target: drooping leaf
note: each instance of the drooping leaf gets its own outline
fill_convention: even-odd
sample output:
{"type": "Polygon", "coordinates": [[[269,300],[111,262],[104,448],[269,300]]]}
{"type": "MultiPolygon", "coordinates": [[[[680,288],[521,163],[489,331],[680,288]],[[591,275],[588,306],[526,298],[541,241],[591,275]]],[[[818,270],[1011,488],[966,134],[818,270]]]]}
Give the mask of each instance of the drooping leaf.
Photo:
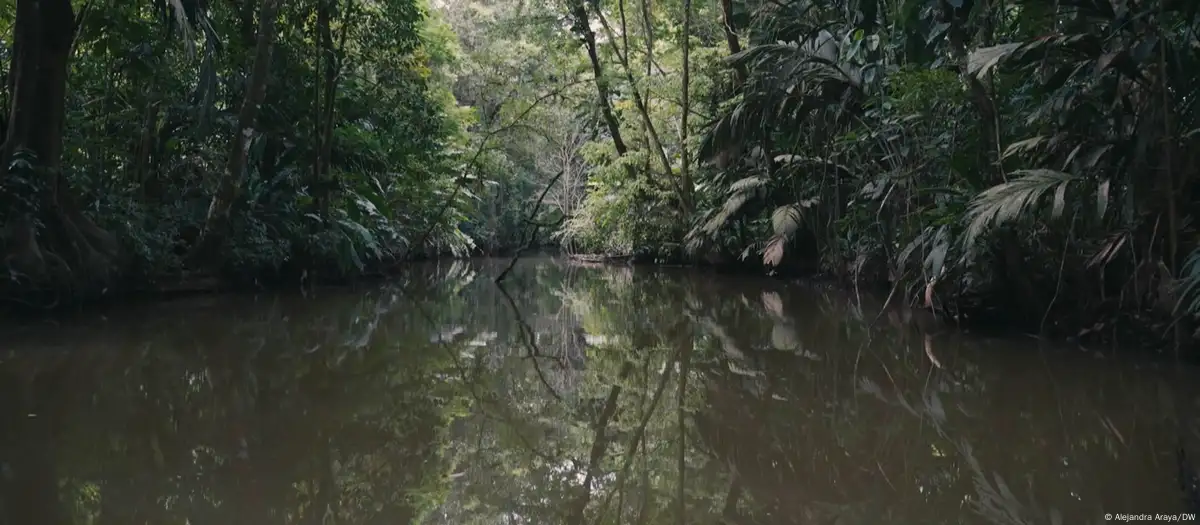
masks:
{"type": "Polygon", "coordinates": [[[772,328],[771,337],[772,347],[778,350],[796,350],[799,346],[799,338],[794,328],[786,323],[780,322],[776,322],[772,328]]]}
{"type": "Polygon", "coordinates": [[[934,232],[933,227],[927,227],[901,250],[895,261],[898,272],[903,273],[908,261],[912,255],[917,249],[925,244],[933,236],[934,232]]]}
{"type": "Polygon", "coordinates": [[[758,176],[751,176],[739,180],[733,183],[729,188],[730,192],[740,192],[752,190],[766,185],[767,181],[766,178],[758,176]]]}
{"type": "Polygon", "coordinates": [[[930,252],[925,260],[926,271],[928,272],[930,281],[935,281],[943,274],[945,267],[945,262],[950,246],[949,230],[947,225],[939,227],[932,239],[930,252]]]}
{"type": "Polygon", "coordinates": [[[1177,287],[1177,292],[1178,301],[1175,307],[1176,313],[1183,305],[1185,300],[1189,300],[1186,309],[1187,313],[1194,315],[1200,314],[1200,293],[1197,293],[1197,289],[1200,285],[1200,248],[1196,248],[1188,255],[1180,272],[1177,287]]]}
{"type": "Polygon", "coordinates": [[[779,294],[773,291],[764,291],[761,296],[761,298],[764,308],[774,316],[782,318],[784,314],[782,300],[779,294]]]}
{"type": "Polygon", "coordinates": [[[787,239],[781,236],[777,235],[771,238],[762,252],[763,256],[763,263],[769,266],[777,266],[782,259],[787,239]]]}
{"type": "Polygon", "coordinates": [[[1081,168],[1086,169],[1091,169],[1096,167],[1103,156],[1114,147],[1110,144],[1104,144],[1106,145],[1097,146],[1093,148],[1080,160],[1081,168]]]}
{"type": "Polygon", "coordinates": [[[1097,218],[1102,219],[1104,218],[1109,200],[1110,179],[1107,179],[1101,182],[1097,190],[1096,198],[1097,212],[1097,218]]]}
{"type": "Polygon", "coordinates": [[[1052,211],[1052,218],[1057,219],[1061,216],[1065,206],[1065,198],[1067,186],[1066,184],[1061,184],[1056,187],[1055,192],[1052,211]]]}
{"type": "Polygon", "coordinates": [[[772,214],[772,221],[773,229],[776,235],[787,236],[791,236],[799,228],[802,218],[799,206],[795,204],[778,207],[772,214]]]}
{"type": "Polygon", "coordinates": [[[1034,169],[1013,172],[1018,177],[988,189],[978,195],[971,201],[966,217],[968,223],[963,239],[966,246],[971,246],[987,228],[1000,225],[1015,219],[1035,203],[1045,193],[1060,186],[1064,186],[1073,181],[1078,180],[1077,176],[1058,171],[1046,169],[1034,169]]]}
{"type": "Polygon", "coordinates": [[[1021,48],[1023,44],[1017,43],[1007,43],[973,50],[968,54],[967,73],[979,77],[983,77],[1001,61],[1010,56],[1021,48]]]}
{"type": "Polygon", "coordinates": [[[1007,158],[1016,154],[1020,154],[1036,148],[1043,143],[1047,141],[1049,137],[1045,136],[1037,136],[1012,143],[1004,150],[1002,157],[1007,158]]]}
{"type": "Polygon", "coordinates": [[[720,230],[733,215],[737,213],[746,202],[750,199],[750,194],[743,192],[738,192],[730,196],[723,205],[705,224],[704,231],[710,235],[715,233],[720,230]]]}
{"type": "Polygon", "coordinates": [[[1112,260],[1125,244],[1129,238],[1128,231],[1120,231],[1109,236],[1100,248],[1087,260],[1086,264],[1087,268],[1102,267],[1112,260]]]}

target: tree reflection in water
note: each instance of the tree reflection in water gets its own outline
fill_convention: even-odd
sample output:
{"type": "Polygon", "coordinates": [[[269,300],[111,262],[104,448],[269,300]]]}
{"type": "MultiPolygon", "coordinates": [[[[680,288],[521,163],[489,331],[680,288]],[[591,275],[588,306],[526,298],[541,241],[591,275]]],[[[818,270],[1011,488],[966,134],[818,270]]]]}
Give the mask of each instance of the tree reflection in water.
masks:
{"type": "Polygon", "coordinates": [[[297,296],[192,299],[14,331],[0,363],[0,515],[6,524],[218,524],[531,523],[629,524],[972,523],[1015,524],[1100,523],[1104,513],[1183,511],[1176,475],[1177,407],[1190,406],[1193,393],[1156,367],[1035,346],[1031,341],[987,340],[937,327],[915,313],[829,292],[764,279],[720,277],[682,270],[578,267],[540,259],[521,262],[500,289],[488,279],[503,263],[483,262],[418,266],[405,282],[360,292],[321,290],[297,296]]]}

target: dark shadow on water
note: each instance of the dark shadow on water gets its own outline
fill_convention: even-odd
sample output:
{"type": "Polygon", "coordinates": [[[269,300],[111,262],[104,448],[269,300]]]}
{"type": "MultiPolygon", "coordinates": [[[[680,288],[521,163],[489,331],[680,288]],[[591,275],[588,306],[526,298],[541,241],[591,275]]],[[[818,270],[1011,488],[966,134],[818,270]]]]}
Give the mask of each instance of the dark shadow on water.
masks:
{"type": "Polygon", "coordinates": [[[0,524],[21,524],[558,524],[783,524],[968,523],[1017,525],[1104,523],[1103,514],[1188,512],[1180,484],[1192,472],[1178,461],[1180,449],[1193,450],[1195,389],[1161,364],[1122,361],[1093,352],[1045,347],[1028,338],[979,338],[938,325],[918,312],[896,307],[880,314],[881,297],[859,297],[770,280],[673,269],[577,266],[546,258],[519,262],[501,290],[491,280],[507,260],[420,264],[399,281],[362,292],[319,290],[306,295],[204,297],[13,329],[0,353],[0,524]]]}

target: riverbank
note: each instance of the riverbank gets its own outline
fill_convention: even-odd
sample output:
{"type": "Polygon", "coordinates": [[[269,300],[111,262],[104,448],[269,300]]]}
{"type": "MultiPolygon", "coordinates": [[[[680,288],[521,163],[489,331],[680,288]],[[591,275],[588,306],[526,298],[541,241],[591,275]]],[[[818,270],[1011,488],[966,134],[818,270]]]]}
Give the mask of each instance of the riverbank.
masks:
{"type": "MultiPolygon", "coordinates": [[[[642,266],[668,266],[691,267],[720,274],[763,275],[782,280],[799,281],[818,286],[834,286],[851,294],[867,293],[884,298],[887,307],[911,308],[937,318],[937,322],[983,334],[998,335],[1025,334],[1036,338],[1074,344],[1086,349],[1109,352],[1116,348],[1136,348],[1138,352],[1200,362],[1200,340],[1192,331],[1193,321],[1187,316],[1171,317],[1156,311],[1114,308],[1097,310],[1099,315],[1067,319],[1041,313],[1034,317],[1024,310],[1016,316],[995,304],[989,304],[986,296],[932,296],[929,287],[913,282],[890,283],[883,272],[870,272],[859,276],[801,264],[765,267],[755,259],[748,261],[700,259],[655,263],[653,257],[597,254],[573,257],[581,264],[594,265],[612,264],[642,266]],[[1030,318],[1041,322],[1030,323],[1030,318]]],[[[659,261],[671,260],[660,256],[659,261]]]]}
{"type": "MultiPolygon", "coordinates": [[[[768,270],[761,265],[739,261],[649,257],[632,254],[568,254],[541,246],[535,253],[523,254],[520,258],[559,257],[573,265],[693,268],[697,271],[728,275],[761,276],[819,286],[833,286],[854,294],[870,294],[883,300],[886,308],[910,308],[936,318],[936,322],[979,333],[1002,335],[1022,333],[1041,338],[1072,343],[1088,349],[1137,348],[1148,353],[1192,359],[1198,356],[1196,340],[1189,331],[1176,342],[1174,330],[1181,323],[1143,312],[1116,311],[1106,317],[1093,319],[1085,325],[1066,327],[1051,317],[1046,320],[1050,330],[1018,322],[1015,318],[979,302],[968,305],[939,302],[930,307],[922,303],[920,294],[911,285],[905,288],[875,279],[856,280],[851,276],[796,266],[782,266],[768,270]]],[[[326,287],[352,288],[397,277],[410,265],[433,260],[464,261],[479,259],[511,259],[512,255],[501,257],[480,255],[463,258],[442,256],[428,257],[423,254],[403,261],[398,260],[375,264],[372,268],[350,274],[333,271],[313,271],[297,268],[282,268],[272,272],[244,273],[183,272],[137,281],[127,281],[125,285],[73,294],[69,291],[29,293],[5,296],[0,302],[0,314],[24,319],[101,310],[123,303],[165,301],[201,295],[280,292],[326,287]]]]}
{"type": "Polygon", "coordinates": [[[386,279],[403,270],[404,263],[428,260],[428,257],[415,257],[402,261],[398,260],[375,263],[372,267],[349,273],[330,268],[324,270],[295,267],[287,267],[255,272],[188,270],[151,276],[128,276],[107,284],[91,284],[83,286],[14,286],[10,280],[9,286],[0,290],[0,314],[12,316],[26,317],[71,311],[81,311],[120,302],[141,302],[174,299],[187,296],[229,293],[278,291],[316,286],[345,286],[360,282],[376,281],[386,279]]]}
{"type": "MultiPolygon", "coordinates": [[[[10,280],[7,287],[0,287],[0,314],[25,318],[68,312],[79,312],[124,302],[144,302],[175,299],[187,296],[253,292],[272,292],[307,289],[315,286],[348,287],[387,280],[403,273],[407,265],[437,260],[456,261],[484,258],[509,258],[519,251],[514,248],[485,254],[480,252],[467,257],[458,257],[450,253],[434,253],[414,252],[403,258],[371,261],[358,268],[346,268],[331,264],[287,264],[274,268],[247,269],[227,268],[219,271],[190,269],[147,276],[132,272],[109,283],[93,283],[76,287],[66,285],[34,287],[27,282],[16,285],[10,280]]],[[[558,251],[547,247],[539,247],[524,256],[529,257],[556,255],[558,251]]]]}

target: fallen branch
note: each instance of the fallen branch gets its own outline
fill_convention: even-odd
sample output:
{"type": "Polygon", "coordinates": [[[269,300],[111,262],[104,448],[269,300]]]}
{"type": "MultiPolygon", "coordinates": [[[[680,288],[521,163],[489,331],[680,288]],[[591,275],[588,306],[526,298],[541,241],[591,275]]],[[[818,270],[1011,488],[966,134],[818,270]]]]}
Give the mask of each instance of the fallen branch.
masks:
{"type": "Polygon", "coordinates": [[[533,223],[533,227],[528,238],[516,252],[505,269],[495,278],[495,282],[499,284],[505,279],[517,262],[524,251],[531,247],[535,242],[538,231],[541,224],[534,221],[549,190],[554,186],[566,170],[560,170],[549,182],[543,190],[530,214],[525,222],[533,223]]]}
{"type": "MultiPolygon", "coordinates": [[[[466,165],[465,170],[473,169],[482,153],[487,152],[487,145],[494,136],[507,131],[519,125],[521,121],[539,105],[546,100],[559,95],[571,87],[585,82],[585,80],[578,80],[562,86],[537,98],[508,124],[487,132],[481,140],[480,144],[466,165]]],[[[433,230],[442,219],[449,208],[461,192],[464,182],[470,179],[464,175],[456,179],[455,188],[449,199],[445,202],[414,246],[419,248],[424,246],[433,230]]]]}

